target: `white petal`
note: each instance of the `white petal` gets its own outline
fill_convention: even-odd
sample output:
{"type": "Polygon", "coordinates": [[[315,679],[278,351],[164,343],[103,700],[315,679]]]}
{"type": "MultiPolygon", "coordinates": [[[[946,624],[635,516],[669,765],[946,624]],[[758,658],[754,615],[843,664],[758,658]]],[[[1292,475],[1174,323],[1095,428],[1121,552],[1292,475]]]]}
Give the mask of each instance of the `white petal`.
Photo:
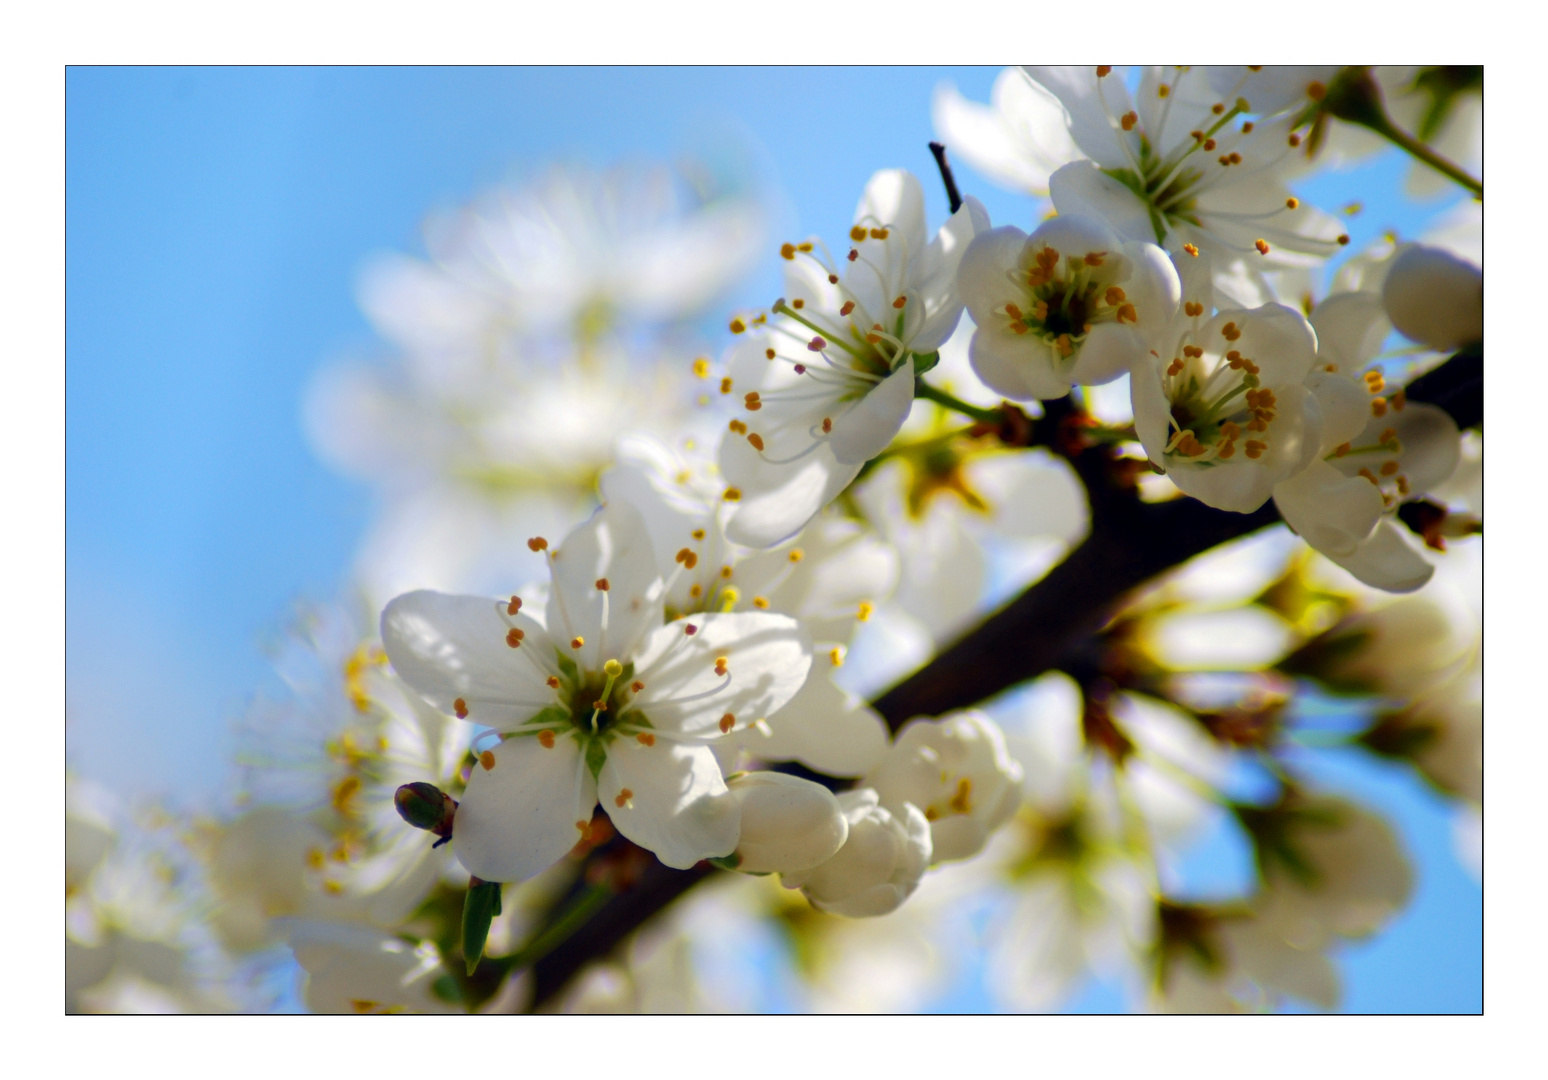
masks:
{"type": "Polygon", "coordinates": [[[422,590],[402,595],[388,604],[381,619],[382,642],[395,671],[409,686],[444,712],[455,712],[454,701],[462,698],[470,721],[499,729],[519,726],[535,713],[556,700],[545,679],[558,673],[552,643],[543,627],[524,613],[501,617],[506,601],[422,590]],[[511,625],[525,633],[520,647],[512,650],[506,640],[511,625]]]}
{"type": "Polygon", "coordinates": [[[1259,365],[1261,386],[1277,387],[1285,383],[1299,383],[1309,374],[1316,359],[1317,338],[1310,324],[1300,312],[1280,304],[1267,304],[1252,310],[1226,310],[1219,313],[1203,329],[1200,336],[1215,346],[1218,356],[1233,348],[1259,365]],[[1235,323],[1241,337],[1227,341],[1220,332],[1229,323],[1235,323]]]}
{"type": "Polygon", "coordinates": [[[1480,269],[1442,249],[1415,244],[1399,253],[1388,272],[1383,289],[1383,301],[1393,325],[1407,337],[1443,351],[1483,339],[1483,277],[1480,269]]]}
{"type": "Polygon", "coordinates": [[[834,421],[828,446],[840,465],[862,464],[882,452],[897,434],[907,416],[914,397],[914,359],[910,356],[896,370],[834,421]]]}
{"type": "Polygon", "coordinates": [[[1069,133],[1081,151],[1104,168],[1130,168],[1134,164],[1120,141],[1126,137],[1118,131],[1114,119],[1131,110],[1131,98],[1120,77],[1097,78],[1094,67],[1057,67],[1028,65],[1024,69],[1037,83],[1057,97],[1067,116],[1069,133]]]}
{"type": "Polygon", "coordinates": [[[1284,520],[1315,549],[1329,555],[1352,555],[1357,547],[1374,529],[1383,509],[1383,502],[1378,488],[1362,477],[1348,477],[1320,459],[1274,488],[1274,500],[1284,520]]]}
{"type": "Polygon", "coordinates": [[[1314,370],[1304,383],[1315,399],[1322,418],[1319,452],[1326,454],[1331,452],[1343,443],[1353,441],[1366,428],[1370,417],[1370,395],[1366,386],[1350,374],[1314,370]]]}
{"type": "Polygon", "coordinates": [[[661,585],[655,553],[642,517],[629,503],[621,500],[598,509],[588,521],[568,534],[551,556],[553,586],[547,605],[547,623],[583,670],[598,671],[607,659],[624,657],[646,631],[659,626],[662,619],[661,585]],[[585,643],[577,650],[568,650],[569,639],[580,637],[585,643]],[[596,587],[601,579],[608,581],[608,591],[596,587]]]}
{"type": "Polygon", "coordinates": [[[970,360],[974,373],[993,391],[1013,400],[1050,400],[1068,395],[1072,384],[1055,370],[1052,350],[1042,342],[1028,336],[1018,336],[1002,330],[980,327],[974,332],[970,345],[970,360]]]}
{"type": "Polygon", "coordinates": [[[1028,238],[1024,232],[1012,226],[991,229],[976,236],[963,254],[958,273],[958,290],[980,331],[986,326],[995,325],[1004,312],[1006,303],[1020,303],[1023,298],[1019,289],[1009,280],[1008,273],[1017,269],[1028,238]]]}
{"type": "Polygon", "coordinates": [[[1391,592],[1410,593],[1428,583],[1435,570],[1406,540],[1400,529],[1389,521],[1382,521],[1369,538],[1361,543],[1352,555],[1344,556],[1328,554],[1330,558],[1366,585],[1391,592]]]}
{"type": "Polygon", "coordinates": [[[1317,336],[1320,363],[1336,364],[1338,371],[1352,375],[1357,372],[1377,354],[1390,327],[1378,295],[1370,292],[1348,292],[1330,296],[1315,307],[1309,318],[1317,336]]]}
{"type": "Polygon", "coordinates": [[[685,870],[700,860],[728,855],[736,848],[741,810],[738,801],[728,792],[713,754],[707,747],[683,745],[661,740],[649,747],[632,738],[618,738],[610,744],[599,778],[599,792],[605,810],[620,833],[653,853],[667,866],[685,870]]]}
{"type": "Polygon", "coordinates": [[[722,719],[730,713],[734,728],[746,727],[774,714],[794,697],[805,681],[811,664],[811,640],[805,628],[788,616],[753,611],[749,613],[713,613],[681,619],[651,633],[637,655],[635,676],[645,687],[633,700],[657,729],[670,732],[713,736],[722,731],[722,719]],[[729,677],[714,673],[719,657],[726,657],[729,677]],[[684,632],[690,624],[698,629],[691,635],[684,632]]]}
{"type": "Polygon", "coordinates": [[[922,253],[927,241],[923,191],[919,181],[912,173],[903,169],[884,169],[873,174],[856,209],[854,223],[873,227],[880,225],[901,232],[909,254],[922,253]]]}
{"type": "Polygon", "coordinates": [[[585,764],[576,738],[562,733],[548,749],[534,736],[512,736],[490,750],[495,767],[474,766],[455,817],[453,847],[458,859],[471,874],[489,881],[518,882],[533,877],[564,856],[583,836],[580,826],[589,824],[597,799],[597,786],[585,764]]]}
{"type": "Polygon", "coordinates": [[[1163,236],[1158,235],[1148,204],[1122,183],[1101,171],[1092,161],[1077,161],[1064,166],[1050,177],[1050,193],[1060,216],[1078,216],[1101,220],[1109,225],[1121,236],[1129,240],[1159,243],[1163,236]]]}
{"type": "Polygon", "coordinates": [[[725,536],[735,543],[757,548],[769,548],[793,536],[847,487],[861,469],[863,461],[847,465],[837,462],[828,446],[821,446],[801,461],[784,466],[771,465],[761,460],[751,446],[741,439],[722,440],[720,465],[729,480],[741,485],[743,496],[725,527],[725,536]]]}
{"type": "Polygon", "coordinates": [[[795,760],[826,774],[843,777],[863,775],[887,748],[889,736],[885,723],[862,699],[841,689],[833,682],[831,665],[826,660],[812,669],[805,684],[785,707],[767,719],[767,737],[754,728],[738,737],[738,742],[752,755],[766,761],[795,760]]]}
{"type": "Polygon", "coordinates": [[[1100,323],[1092,329],[1079,349],[1069,374],[1071,381],[1079,385],[1099,385],[1110,382],[1127,373],[1134,364],[1145,358],[1146,352],[1144,341],[1134,328],[1116,323],[1100,323]]]}

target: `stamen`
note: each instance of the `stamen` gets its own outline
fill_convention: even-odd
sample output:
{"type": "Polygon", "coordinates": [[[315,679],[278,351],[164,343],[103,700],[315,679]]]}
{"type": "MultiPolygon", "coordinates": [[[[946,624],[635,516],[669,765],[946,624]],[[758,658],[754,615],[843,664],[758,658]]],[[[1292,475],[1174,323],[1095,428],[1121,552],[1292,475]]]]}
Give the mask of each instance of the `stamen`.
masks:
{"type": "Polygon", "coordinates": [[[467,705],[464,699],[460,697],[454,700],[453,707],[455,715],[460,719],[466,719],[469,713],[467,705]]]}
{"type": "Polygon", "coordinates": [[[551,729],[543,729],[538,733],[537,738],[541,746],[546,749],[552,749],[555,744],[555,732],[551,729]]]}
{"type": "Polygon", "coordinates": [[[522,640],[525,636],[523,631],[518,628],[511,628],[506,635],[506,642],[509,647],[514,648],[519,648],[522,640]]]}
{"type": "Polygon", "coordinates": [[[735,724],[735,718],[734,714],[728,712],[723,715],[719,722],[719,728],[722,733],[729,733],[735,724]]]}
{"type": "Polygon", "coordinates": [[[521,608],[522,602],[519,596],[512,595],[507,607],[507,614],[512,615],[516,615],[521,608]]]}
{"type": "Polygon", "coordinates": [[[570,642],[570,647],[574,650],[578,650],[584,646],[585,642],[582,636],[577,635],[570,642]]]}
{"type": "Polygon", "coordinates": [[[531,551],[536,552],[542,551],[547,549],[549,545],[545,538],[538,536],[528,540],[527,545],[531,551]]]}
{"type": "Polygon", "coordinates": [[[491,751],[486,750],[479,754],[479,762],[485,771],[492,771],[495,765],[495,757],[491,751]]]}

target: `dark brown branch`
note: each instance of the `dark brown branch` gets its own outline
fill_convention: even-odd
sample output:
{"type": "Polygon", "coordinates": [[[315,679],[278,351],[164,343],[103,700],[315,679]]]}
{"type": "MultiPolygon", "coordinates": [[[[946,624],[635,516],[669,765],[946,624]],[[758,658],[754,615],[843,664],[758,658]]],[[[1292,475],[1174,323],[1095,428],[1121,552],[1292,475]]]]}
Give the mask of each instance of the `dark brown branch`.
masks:
{"type": "Polygon", "coordinates": [[[959,210],[963,202],[962,198],[946,155],[946,148],[944,144],[932,141],[928,144],[930,150],[936,161],[948,197],[950,212],[954,214],[959,210]]]}

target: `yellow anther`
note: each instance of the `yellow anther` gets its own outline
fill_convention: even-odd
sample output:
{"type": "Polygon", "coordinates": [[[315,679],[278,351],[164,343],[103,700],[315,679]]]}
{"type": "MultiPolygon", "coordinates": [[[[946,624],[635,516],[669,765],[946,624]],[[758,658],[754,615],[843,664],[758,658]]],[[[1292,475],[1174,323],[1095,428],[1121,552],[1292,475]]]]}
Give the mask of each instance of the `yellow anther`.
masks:
{"type": "Polygon", "coordinates": [[[1288,137],[1288,145],[1293,148],[1299,146],[1301,142],[1301,137],[1295,133],[1291,133],[1288,137]]]}
{"type": "Polygon", "coordinates": [[[1158,97],[1165,98],[1170,94],[1170,87],[1166,84],[1159,84],[1157,89],[1158,97]]]}
{"type": "Polygon", "coordinates": [[[728,669],[728,657],[724,656],[720,656],[715,659],[715,672],[717,675],[724,676],[728,669]]]}
{"type": "Polygon", "coordinates": [[[1373,485],[1379,486],[1379,481],[1375,474],[1368,468],[1361,468],[1357,474],[1363,477],[1370,481],[1373,485]]]}
{"type": "Polygon", "coordinates": [[[805,302],[804,299],[798,297],[793,299],[791,302],[791,306],[796,310],[804,309],[805,302]]]}
{"type": "Polygon", "coordinates": [[[803,242],[797,245],[797,250],[804,253],[810,253],[813,249],[813,244],[810,242],[803,242]]]}
{"type": "Polygon", "coordinates": [[[1234,322],[1227,322],[1222,328],[1221,332],[1223,337],[1228,341],[1234,342],[1241,337],[1241,332],[1234,322]]]}
{"type": "Polygon", "coordinates": [[[733,334],[740,334],[746,331],[747,328],[745,322],[739,318],[735,318],[730,321],[729,328],[733,334]]]}
{"type": "Polygon", "coordinates": [[[1022,313],[1017,305],[1013,303],[1007,303],[1005,306],[1006,313],[1013,319],[1023,319],[1022,313]]]}
{"type": "Polygon", "coordinates": [[[1408,495],[1410,491],[1408,479],[1403,475],[1396,476],[1396,483],[1399,493],[1404,496],[1408,495]]]}
{"type": "Polygon", "coordinates": [[[527,545],[531,551],[536,552],[548,549],[548,543],[545,538],[540,536],[531,538],[527,541],[527,545]]]}
{"type": "Polygon", "coordinates": [[[739,590],[732,586],[728,586],[721,591],[722,603],[722,611],[729,611],[733,609],[740,598],[739,590]]]}
{"type": "Polygon", "coordinates": [[[1208,153],[1216,149],[1217,143],[1215,139],[1209,138],[1204,141],[1201,148],[1208,153]]]}
{"type": "Polygon", "coordinates": [[[595,580],[595,588],[600,591],[610,591],[610,585],[609,580],[605,577],[595,580]]]}
{"type": "Polygon", "coordinates": [[[1266,444],[1260,441],[1254,440],[1247,440],[1245,444],[1245,449],[1246,455],[1250,458],[1255,459],[1261,456],[1267,448],[1266,444]]]}
{"type": "Polygon", "coordinates": [[[1180,374],[1184,368],[1184,361],[1180,358],[1175,358],[1166,370],[1167,375],[1172,376],[1180,374]]]}
{"type": "Polygon", "coordinates": [[[691,534],[694,539],[701,542],[705,537],[706,534],[703,528],[693,529],[691,534]]]}
{"type": "Polygon", "coordinates": [[[958,782],[956,792],[949,803],[950,807],[959,814],[966,814],[971,812],[971,779],[963,776],[958,782]]]}
{"type": "Polygon", "coordinates": [[[642,681],[636,680],[630,684],[630,690],[634,693],[638,693],[644,689],[644,685],[642,681]]]}
{"type": "Polygon", "coordinates": [[[907,296],[898,296],[892,303],[893,308],[900,310],[906,306],[907,300],[907,296]]]}
{"type": "Polygon", "coordinates": [[[1397,473],[1399,469],[1397,461],[1389,460],[1382,465],[1380,469],[1381,476],[1391,476],[1397,473]]]}
{"type": "Polygon", "coordinates": [[[1319,102],[1324,99],[1326,92],[1326,88],[1320,81],[1312,81],[1307,84],[1306,91],[1306,96],[1314,102],[1319,102]]]}
{"type": "Polygon", "coordinates": [[[555,676],[549,676],[546,680],[546,684],[553,689],[558,689],[560,685],[560,680],[555,676]]]}
{"type": "Polygon", "coordinates": [[[1406,391],[1402,388],[1400,388],[1394,392],[1389,401],[1394,410],[1402,411],[1406,404],[1406,391]]]}
{"type": "Polygon", "coordinates": [[[1126,303],[1120,306],[1116,314],[1116,318],[1118,322],[1128,322],[1133,323],[1137,322],[1137,312],[1135,306],[1130,303],[1126,303]]]}
{"type": "Polygon", "coordinates": [[[748,429],[745,423],[737,419],[732,419],[728,426],[731,432],[739,434],[746,434],[748,429]]]}
{"type": "Polygon", "coordinates": [[[751,433],[746,436],[748,441],[754,449],[761,452],[765,448],[763,439],[758,433],[751,433]]]}
{"type": "Polygon", "coordinates": [[[837,667],[842,666],[844,657],[842,647],[836,646],[829,651],[829,658],[832,666],[837,667]]]}
{"type": "Polygon", "coordinates": [[[729,712],[720,717],[719,728],[722,733],[729,733],[735,725],[735,715],[729,712]]]}
{"type": "Polygon", "coordinates": [[[523,631],[517,628],[511,628],[506,635],[506,642],[509,647],[514,648],[519,648],[524,635],[523,631]]]}
{"type": "Polygon", "coordinates": [[[469,711],[466,703],[464,699],[459,697],[454,700],[453,709],[456,716],[461,719],[465,719],[468,715],[469,711]]]}
{"type": "Polygon", "coordinates": [[[690,548],[684,547],[679,550],[674,557],[674,561],[680,563],[685,563],[693,554],[690,548]]]}
{"type": "Polygon", "coordinates": [[[1350,237],[1346,234],[1341,234],[1336,238],[1336,242],[1341,246],[1347,246],[1350,242],[1350,237]]]}
{"type": "Polygon", "coordinates": [[[737,501],[741,499],[742,495],[741,491],[735,487],[728,487],[723,494],[724,501],[737,501]]]}
{"type": "Polygon", "coordinates": [[[616,807],[621,808],[625,807],[630,801],[634,794],[631,789],[625,787],[620,790],[614,801],[616,807]]]}
{"type": "Polygon", "coordinates": [[[866,239],[867,233],[864,227],[857,225],[852,227],[849,233],[851,240],[857,243],[862,242],[866,239]]]}
{"type": "Polygon", "coordinates": [[[1069,334],[1061,334],[1056,338],[1055,345],[1062,356],[1067,357],[1073,354],[1074,349],[1069,334]]]}
{"type": "Polygon", "coordinates": [[[638,732],[635,739],[642,745],[648,747],[653,746],[656,740],[654,735],[648,732],[638,732]]]}
{"type": "Polygon", "coordinates": [[[1126,295],[1123,289],[1117,286],[1109,286],[1104,293],[1104,300],[1110,306],[1115,306],[1123,303],[1126,299],[1126,295]]]}
{"type": "Polygon", "coordinates": [[[495,766],[495,757],[491,750],[485,750],[479,754],[479,764],[487,771],[491,771],[495,766]]]}
{"type": "Polygon", "coordinates": [[[1267,255],[1270,251],[1270,245],[1262,238],[1255,240],[1254,245],[1261,255],[1267,255]]]}
{"type": "Polygon", "coordinates": [[[733,381],[730,377],[723,377],[720,382],[719,390],[721,394],[728,394],[731,392],[733,381]]]}
{"type": "Polygon", "coordinates": [[[507,606],[507,614],[512,615],[516,615],[520,610],[522,602],[519,596],[513,595],[510,599],[507,606]]]}
{"type": "Polygon", "coordinates": [[[1299,205],[1298,199],[1294,197],[1288,197],[1286,200],[1286,208],[1292,210],[1297,209],[1299,205]]]}
{"type": "Polygon", "coordinates": [[[1088,252],[1084,257],[1084,265],[1091,267],[1099,267],[1103,265],[1104,259],[1107,252],[1103,251],[1101,252],[1088,252]]]}
{"type": "Polygon", "coordinates": [[[707,378],[710,373],[711,368],[710,361],[706,358],[701,357],[694,360],[693,365],[693,370],[695,375],[700,378],[707,378]]]}
{"type": "Polygon", "coordinates": [[[1183,244],[1183,250],[1192,257],[1198,257],[1199,251],[1197,247],[1190,243],[1183,244]]]}
{"type": "Polygon", "coordinates": [[[1113,69],[1112,66],[1096,66],[1096,74],[1097,78],[1104,78],[1111,73],[1113,69]]]}
{"type": "Polygon", "coordinates": [[[1242,134],[1250,134],[1254,127],[1254,122],[1248,121],[1243,123],[1241,130],[1242,134]]]}
{"type": "Polygon", "coordinates": [[[696,583],[689,589],[689,594],[691,598],[696,600],[702,596],[702,587],[696,583]]]}
{"type": "Polygon", "coordinates": [[[789,551],[788,558],[791,563],[799,563],[804,557],[804,551],[798,547],[789,551]]]}
{"type": "Polygon", "coordinates": [[[767,598],[762,596],[755,596],[752,601],[753,605],[760,610],[767,609],[769,606],[769,602],[767,598]]]}
{"type": "Polygon", "coordinates": [[[720,571],[720,577],[724,579],[728,579],[732,577],[733,573],[733,568],[728,564],[723,564],[723,565],[720,571]]]}
{"type": "Polygon", "coordinates": [[[1212,114],[1219,115],[1224,114],[1225,108],[1223,103],[1217,103],[1211,107],[1212,114]]]}
{"type": "Polygon", "coordinates": [[[585,643],[583,636],[576,636],[570,640],[570,646],[573,650],[577,650],[583,647],[585,643]]]}
{"type": "Polygon", "coordinates": [[[872,239],[885,240],[889,238],[889,230],[884,227],[882,228],[874,228],[870,229],[870,235],[872,239]]]}
{"type": "Polygon", "coordinates": [[[874,610],[874,606],[868,601],[861,601],[858,606],[856,619],[863,622],[869,619],[874,610]]]}
{"type": "Polygon", "coordinates": [[[781,245],[780,252],[781,256],[787,260],[793,260],[796,253],[796,249],[794,245],[788,242],[781,245]]]}
{"type": "Polygon", "coordinates": [[[824,417],[821,424],[821,428],[825,435],[831,433],[833,424],[832,419],[828,417],[824,417]]]}
{"type": "Polygon", "coordinates": [[[1192,358],[1199,358],[1203,356],[1203,351],[1201,347],[1184,345],[1182,351],[1185,357],[1192,358]]]}
{"type": "Polygon", "coordinates": [[[1137,113],[1131,111],[1124,114],[1120,119],[1121,128],[1126,132],[1131,131],[1136,126],[1138,119],[1137,113]]]}

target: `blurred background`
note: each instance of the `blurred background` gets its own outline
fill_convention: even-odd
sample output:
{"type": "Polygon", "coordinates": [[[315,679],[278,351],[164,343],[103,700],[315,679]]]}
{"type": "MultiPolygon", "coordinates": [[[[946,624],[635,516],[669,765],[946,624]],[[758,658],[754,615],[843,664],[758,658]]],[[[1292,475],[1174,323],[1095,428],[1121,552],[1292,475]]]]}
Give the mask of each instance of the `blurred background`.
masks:
{"type": "MultiPolygon", "coordinates": [[[[864,183],[879,167],[909,167],[924,181],[931,222],[947,213],[930,154],[932,92],[948,79],[971,100],[986,102],[998,69],[129,69],[72,67],[67,74],[66,568],[68,765],[120,793],[184,808],[216,802],[229,779],[233,721],[274,678],[268,654],[300,603],[338,595],[375,508],[370,489],[331,470],[311,449],[302,420],[303,395],[326,362],[382,351],[355,295],[362,267],[382,251],[424,256],[421,223],[499,183],[528,183],[555,162],[600,167],[631,161],[676,163],[765,208],[764,256],[680,331],[685,364],[696,349],[718,354],[728,312],[769,302],[779,290],[778,242],[845,229],[864,183]]],[[[1417,896],[1384,934],[1341,951],[1347,1011],[1480,1011],[1482,1003],[1482,902],[1480,880],[1458,855],[1452,808],[1407,771],[1352,755],[1322,755],[1317,766],[1328,787],[1358,793],[1397,825],[1417,867],[1417,896]]],[[[1409,239],[1424,233],[1462,201],[1452,188],[1422,200],[1405,194],[1406,160],[1392,150],[1297,186],[1298,194],[1328,209],[1348,208],[1349,253],[1389,230],[1409,239]]],[[[960,185],[985,203],[994,222],[1031,228],[1042,213],[1029,199],[997,189],[959,160],[960,185]]],[[[1252,868],[1225,837],[1207,836],[1189,853],[1187,871],[1205,880],[1246,881],[1252,868]]],[[[980,972],[972,964],[931,1006],[948,1012],[992,1009],[980,972]]],[[[1125,1008],[1122,989],[1093,978],[1064,1007],[1083,1012],[1125,1008]]],[[[758,1007],[788,1006],[773,992],[758,1007]]]]}

